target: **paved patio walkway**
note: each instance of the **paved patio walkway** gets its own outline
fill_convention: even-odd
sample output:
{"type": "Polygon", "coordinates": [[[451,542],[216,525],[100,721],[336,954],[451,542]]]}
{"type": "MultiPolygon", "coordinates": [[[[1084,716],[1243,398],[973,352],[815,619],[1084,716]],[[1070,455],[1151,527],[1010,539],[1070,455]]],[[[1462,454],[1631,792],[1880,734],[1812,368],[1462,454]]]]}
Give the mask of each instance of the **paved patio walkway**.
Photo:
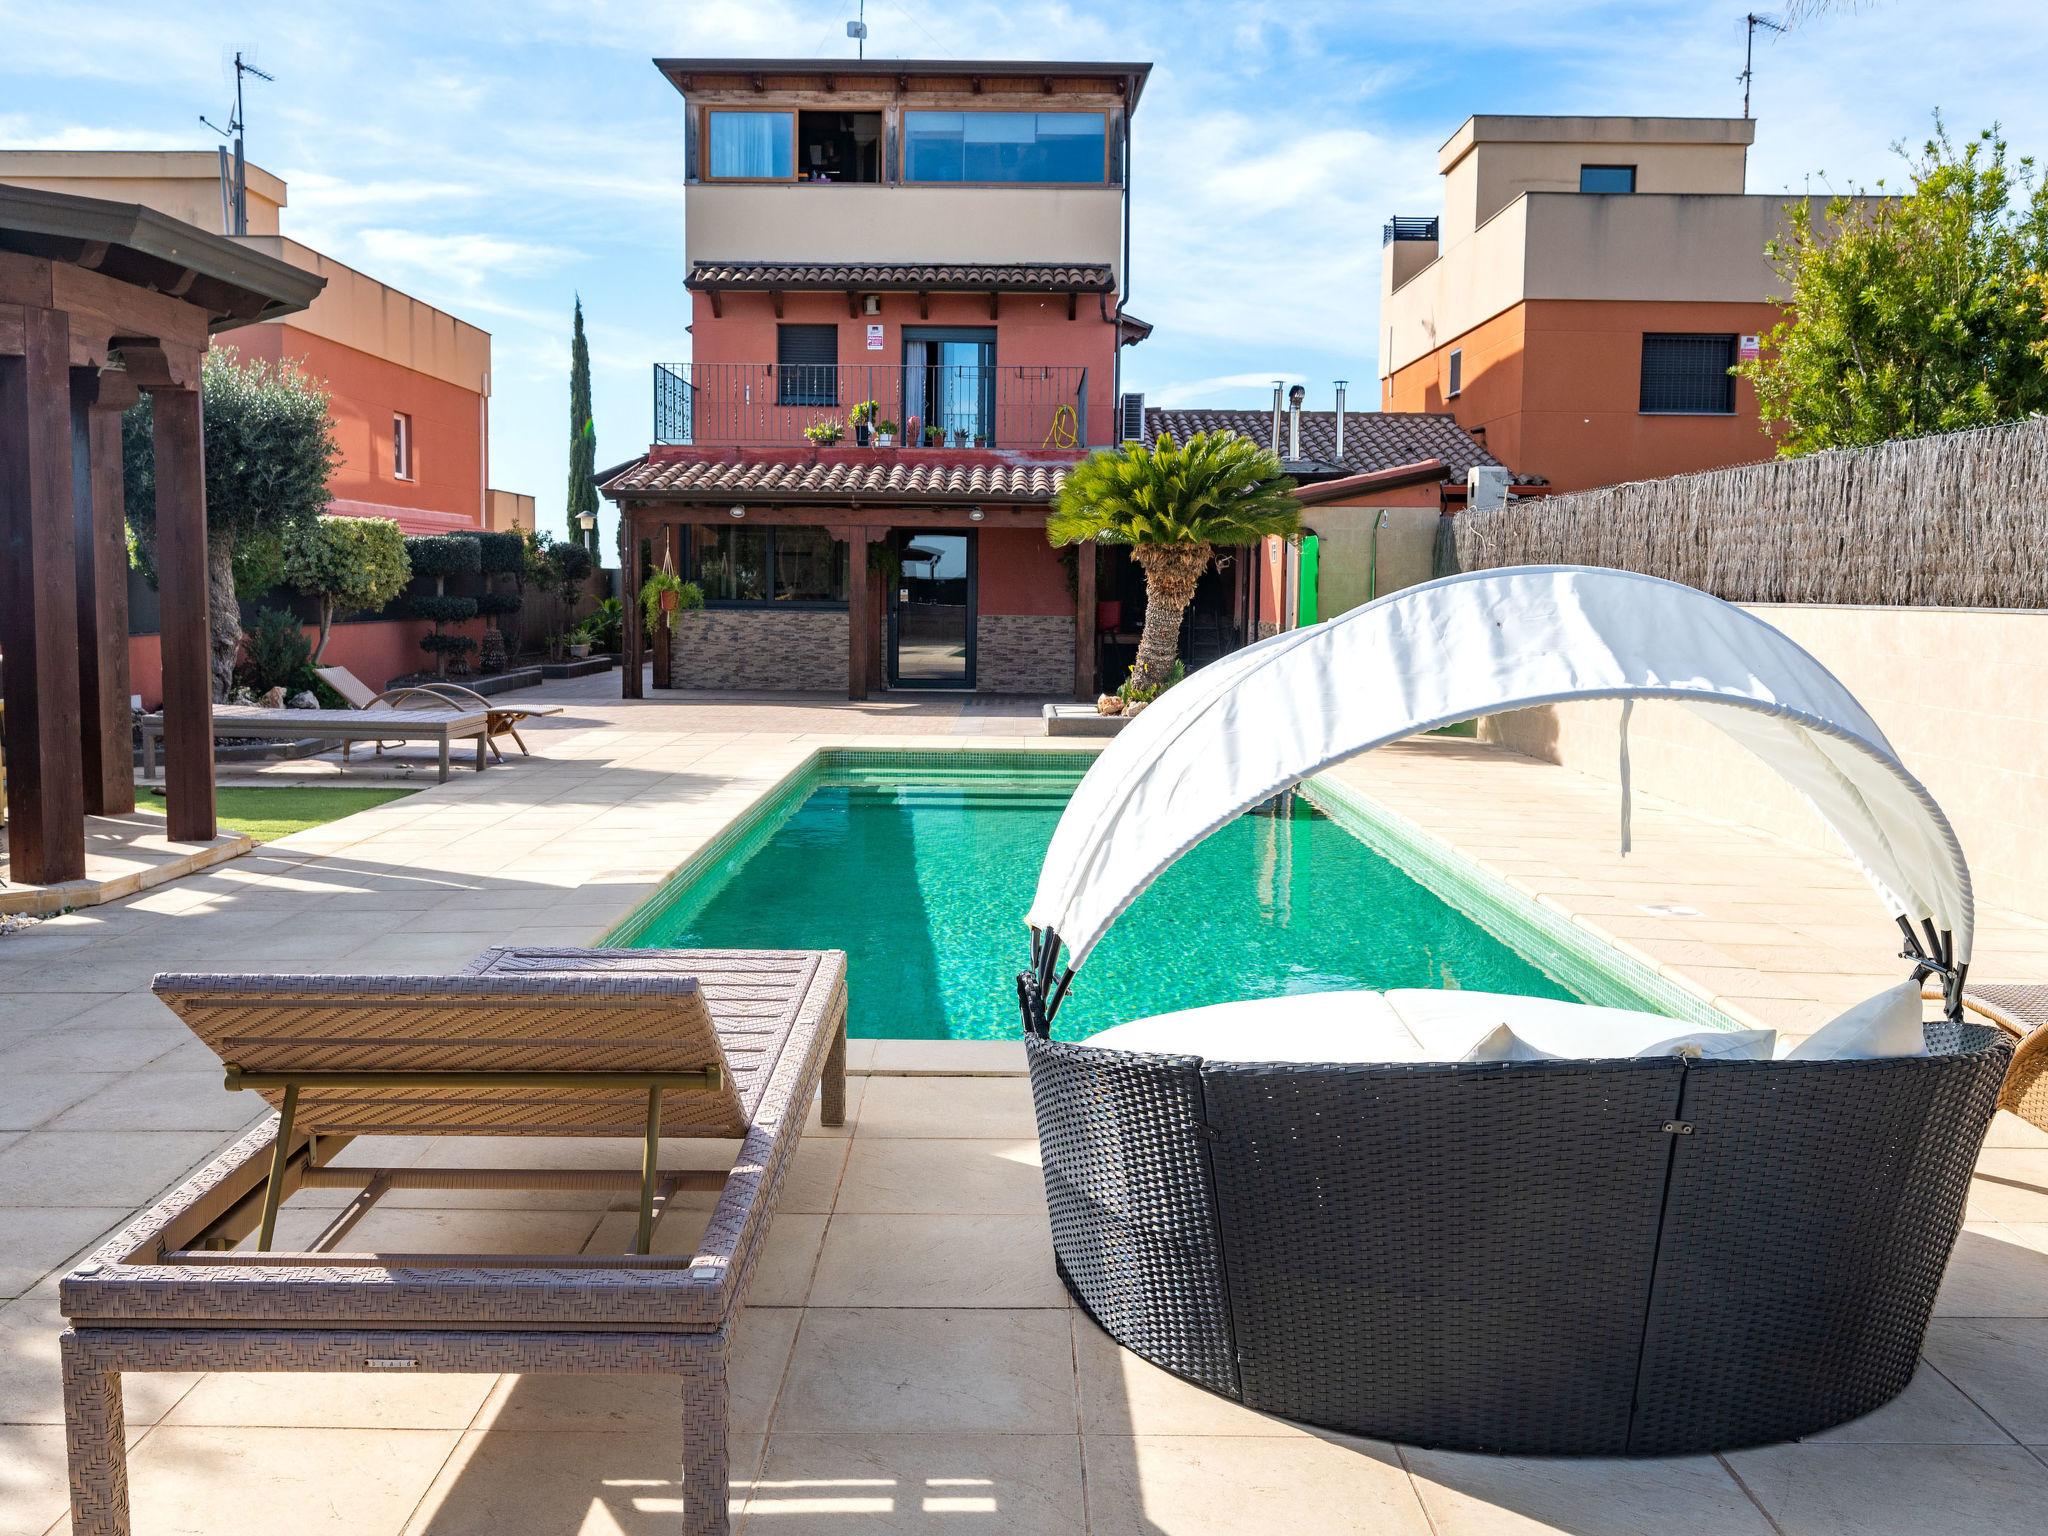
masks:
{"type": "MultiPolygon", "coordinates": [[[[1544,1462],[1431,1454],[1319,1434],[1235,1409],[1122,1354],[1068,1307],[1052,1275],[1029,1103],[1016,1048],[885,1045],[856,1050],[848,1129],[805,1140],[735,1356],[734,1495],[746,1531],[1229,1532],[1884,1532],[2037,1530],[2048,1503],[2048,1137],[2005,1118],[1994,1129],[1919,1377],[1897,1404],[1809,1443],[1732,1455],[1651,1462],[1544,1462]]],[[[65,1530],[54,1279],[66,1263],[252,1120],[205,1053],[145,991],[159,969],[441,970],[496,942],[588,943],[727,821],[825,744],[930,746],[945,738],[1044,749],[1034,709],[937,699],[852,705],[748,699],[621,704],[606,677],[547,690],[572,709],[530,736],[538,754],[309,832],[130,900],[56,919],[0,943],[0,1295],[0,1490],[0,1533],[65,1530]]],[[[675,1406],[664,1387],[617,1380],[219,1376],[131,1379],[128,1391],[137,1533],[646,1532],[675,1528],[675,1406]]],[[[1387,751],[1341,771],[1381,802],[1710,997],[1794,1033],[1897,976],[1879,909],[1847,865],[1639,799],[1632,856],[1615,858],[1612,787],[1468,743],[1438,740],[1387,751]]],[[[364,1243],[520,1249],[612,1246],[623,1214],[571,1195],[507,1210],[471,1193],[390,1200],[361,1230],[364,1243]]],[[[1986,913],[1978,969],[1985,977],[2048,977],[2048,921],[1986,913]]],[[[476,1160],[473,1147],[387,1143],[350,1149],[367,1160],[476,1160]]],[[[293,763],[263,777],[317,775],[319,764],[293,763]]]]}

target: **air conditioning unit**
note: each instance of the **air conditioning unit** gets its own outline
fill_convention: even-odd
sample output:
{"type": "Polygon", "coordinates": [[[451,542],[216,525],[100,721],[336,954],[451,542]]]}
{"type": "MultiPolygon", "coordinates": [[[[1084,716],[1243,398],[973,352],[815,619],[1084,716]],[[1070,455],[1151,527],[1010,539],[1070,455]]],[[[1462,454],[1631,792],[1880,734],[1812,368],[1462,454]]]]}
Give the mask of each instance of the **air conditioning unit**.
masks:
{"type": "Polygon", "coordinates": [[[1145,396],[1141,393],[1126,393],[1122,395],[1118,421],[1118,442],[1141,442],[1145,440],[1145,396]]]}
{"type": "Polygon", "coordinates": [[[1467,511],[1481,511],[1494,509],[1503,505],[1508,498],[1510,471],[1504,466],[1486,465],[1469,467],[1467,474],[1467,511]]]}

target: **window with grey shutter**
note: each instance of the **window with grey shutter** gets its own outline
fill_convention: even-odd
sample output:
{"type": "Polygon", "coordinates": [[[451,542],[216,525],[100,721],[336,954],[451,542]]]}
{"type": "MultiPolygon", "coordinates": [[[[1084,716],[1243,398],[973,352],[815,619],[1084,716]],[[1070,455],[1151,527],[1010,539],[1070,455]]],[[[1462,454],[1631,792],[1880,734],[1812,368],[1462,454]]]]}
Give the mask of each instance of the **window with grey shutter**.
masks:
{"type": "Polygon", "coordinates": [[[1639,410],[1648,414],[1733,414],[1735,409],[1735,380],[1729,370],[1737,364],[1737,336],[1713,335],[1650,333],[1643,336],[1639,410]]]}
{"type": "Polygon", "coordinates": [[[838,327],[830,324],[786,324],[777,326],[777,404],[787,406],[835,406],[839,402],[836,376],[838,327]]]}

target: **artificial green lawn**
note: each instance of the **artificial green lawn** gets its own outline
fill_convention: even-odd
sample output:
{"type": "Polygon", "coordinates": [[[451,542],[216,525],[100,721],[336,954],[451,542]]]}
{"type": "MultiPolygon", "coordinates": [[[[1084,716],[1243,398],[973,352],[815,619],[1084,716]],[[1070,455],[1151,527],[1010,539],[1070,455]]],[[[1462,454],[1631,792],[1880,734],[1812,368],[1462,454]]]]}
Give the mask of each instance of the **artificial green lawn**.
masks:
{"type": "MultiPolygon", "coordinates": [[[[413,789],[301,787],[271,788],[221,788],[216,791],[216,815],[222,827],[245,833],[261,844],[413,794],[413,789]]],[[[162,815],[164,807],[161,797],[145,799],[139,808],[162,815]]]]}

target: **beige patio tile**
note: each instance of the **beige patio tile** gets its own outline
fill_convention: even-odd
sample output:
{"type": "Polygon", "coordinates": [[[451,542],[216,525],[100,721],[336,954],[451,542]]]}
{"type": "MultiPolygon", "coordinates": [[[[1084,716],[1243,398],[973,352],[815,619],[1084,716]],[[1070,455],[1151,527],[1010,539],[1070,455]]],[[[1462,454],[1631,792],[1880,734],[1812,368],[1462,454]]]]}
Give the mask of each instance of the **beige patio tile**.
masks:
{"type": "Polygon", "coordinates": [[[1923,1360],[1905,1390],[1890,1402],[1865,1415],[1806,1438],[1807,1443],[1894,1445],[1980,1444],[2009,1445],[2016,1439],[1976,1402],[1934,1366],[1923,1360]]]}
{"type": "Polygon", "coordinates": [[[1968,1215],[1971,1220],[2029,1224],[2048,1223],[2048,1149],[1988,1148],[1980,1154],[1969,1192],[1968,1215]]]}
{"type": "Polygon", "coordinates": [[[1411,1481],[1391,1447],[1374,1442],[1304,1437],[1283,1439],[1246,1437],[1124,1436],[1089,1434],[1083,1438],[1090,1532],[1095,1536],[1207,1536],[1211,1533],[1266,1531],[1316,1532],[1318,1536],[1429,1536],[1431,1528],[1411,1481]]]}
{"type": "Polygon", "coordinates": [[[2048,1444],[2048,1318],[1967,1319],[1937,1317],[1931,1324],[1924,1346],[1925,1358],[2005,1430],[2029,1445],[2048,1444]]]}
{"type": "Polygon", "coordinates": [[[0,1536],[39,1536],[67,1512],[68,1487],[64,1433],[61,1425],[32,1425],[0,1424],[0,1536]]]}
{"type": "Polygon", "coordinates": [[[97,1131],[67,1132],[39,1130],[0,1150],[0,1198],[16,1204],[62,1207],[104,1206],[120,1201],[135,1209],[214,1152],[224,1138],[217,1132],[97,1131]]]}
{"type": "MultiPolygon", "coordinates": [[[[638,1433],[666,1430],[679,1435],[685,1390],[679,1377],[652,1375],[510,1375],[499,1378],[472,1426],[485,1431],[593,1431],[638,1433]]],[[[728,1349],[729,1428],[734,1441],[766,1433],[801,1317],[797,1310],[750,1304],[736,1325],[728,1349]]]]}
{"type": "Polygon", "coordinates": [[[884,1039],[874,1041],[870,1071],[878,1074],[899,1075],[977,1076],[982,1075],[1016,1076],[1025,1074],[1027,1066],[1022,1042],[1006,1040],[901,1040],[884,1039]]]}
{"type": "Polygon", "coordinates": [[[875,1076],[864,1079],[867,1085],[861,1108],[861,1136],[957,1139],[1030,1139],[1038,1134],[1028,1081],[1020,1078],[922,1078],[875,1076]]]}
{"type": "MultiPolygon", "coordinates": [[[[66,1325],[52,1283],[0,1307],[0,1423],[61,1424],[64,1419],[59,1348],[59,1338],[66,1325]]],[[[195,1373],[136,1372],[123,1374],[124,1411],[131,1432],[156,1423],[201,1378],[195,1373]]]]}
{"type": "Polygon", "coordinates": [[[923,1140],[869,1136],[854,1140],[835,1209],[843,1213],[962,1213],[1022,1215],[1043,1212],[1046,1197],[1036,1140],[923,1140]]]}
{"type": "Polygon", "coordinates": [[[245,1536],[396,1536],[455,1448],[460,1436],[454,1431],[164,1426],[153,1429],[129,1452],[130,1494],[134,1528],[139,1532],[204,1532],[227,1529],[245,1536]]]}
{"type": "Polygon", "coordinates": [[[1088,1436],[1244,1436],[1284,1439],[1317,1432],[1254,1411],[1176,1376],[1122,1348],[1078,1308],[1071,1314],[1080,1396],[1081,1431],[1088,1436]]]}
{"type": "Polygon", "coordinates": [[[1568,1532],[1580,1536],[1773,1536],[1771,1527],[1717,1457],[1652,1460],[1507,1458],[1403,1449],[1402,1453],[1436,1536],[1536,1536],[1540,1533],[1568,1532]]]}
{"type": "MultiPolygon", "coordinates": [[[[805,1304],[828,1220],[826,1215],[779,1211],[774,1214],[746,1290],[749,1304],[766,1307],[797,1307],[805,1304]]],[[[712,1210],[711,1196],[698,1196],[695,1204],[666,1213],[656,1229],[653,1250],[656,1254],[687,1256],[697,1251],[712,1210]]],[[[632,1251],[638,1222],[637,1211],[613,1211],[600,1221],[584,1252],[622,1254],[632,1251]]]]}
{"type": "Polygon", "coordinates": [[[1084,1529],[1080,1446],[1074,1435],[867,1434],[851,1430],[837,1434],[773,1434],[748,1506],[748,1529],[780,1536],[831,1536],[852,1530],[879,1529],[907,1533],[985,1530],[1008,1536],[1061,1536],[1084,1529]]]}
{"type": "MultiPolygon", "coordinates": [[[[686,1493],[681,1481],[681,1436],[672,1424],[659,1430],[601,1432],[555,1429],[538,1432],[502,1430],[466,1432],[403,1529],[407,1536],[503,1536],[529,1532],[560,1536],[651,1536],[655,1531],[680,1529],[686,1493]]],[[[729,1447],[736,1484],[722,1496],[744,1498],[747,1477],[758,1458],[758,1446],[742,1441],[729,1447]]]]}
{"type": "Polygon", "coordinates": [[[1067,1297],[1054,1272],[1050,1231],[1043,1211],[1032,1215],[834,1215],[827,1230],[809,1296],[812,1305],[832,1307],[1066,1307],[1067,1297]]]}
{"type": "Polygon", "coordinates": [[[121,1080],[121,1074],[48,1069],[0,1073],[0,1131],[26,1131],[55,1119],[65,1111],[121,1080]]]}
{"type": "Polygon", "coordinates": [[[1985,1142],[1986,1149],[2003,1148],[2048,1149],[2048,1131],[2036,1126],[2007,1111],[2000,1111],[1994,1117],[1985,1142]]]}
{"type": "Polygon", "coordinates": [[[0,1207],[0,1297],[16,1297],[30,1291],[43,1276],[80,1253],[105,1233],[130,1218],[131,1209],[98,1206],[0,1207]]]}
{"type": "Polygon", "coordinates": [[[2048,1228],[2025,1228],[1996,1223],[1967,1222],[1952,1256],[1934,1307],[1936,1317],[2048,1317],[2048,1228]]]}
{"type": "Polygon", "coordinates": [[[2021,1447],[1965,1446],[1916,1447],[1799,1444],[1735,1453],[1727,1461],[1784,1536],[1916,1536],[1935,1531],[1969,1532],[1971,1536],[2036,1536],[2048,1503],[2048,1466],[2021,1447]]]}
{"type": "MultiPolygon", "coordinates": [[[[346,1237],[339,1247],[345,1252],[522,1254],[569,1255],[580,1253],[601,1219],[598,1211],[469,1210],[455,1209],[385,1208],[380,1202],[346,1237]]],[[[330,1210],[285,1208],[280,1216],[277,1246],[281,1249],[312,1236],[333,1215],[330,1210]]],[[[253,1234],[240,1247],[254,1248],[253,1234]]]]}
{"type": "Polygon", "coordinates": [[[48,1121],[50,1129],[61,1131],[240,1131],[268,1112],[256,1094],[226,1092],[217,1060],[209,1069],[168,1071],[161,1061],[156,1071],[132,1073],[104,1083],[95,1093],[48,1121]]]}
{"type": "Polygon", "coordinates": [[[775,1421],[776,1432],[840,1432],[855,1424],[870,1432],[1067,1433],[1074,1428],[1074,1381],[1067,1315],[1064,1310],[812,1309],[805,1311],[775,1421]]]}

